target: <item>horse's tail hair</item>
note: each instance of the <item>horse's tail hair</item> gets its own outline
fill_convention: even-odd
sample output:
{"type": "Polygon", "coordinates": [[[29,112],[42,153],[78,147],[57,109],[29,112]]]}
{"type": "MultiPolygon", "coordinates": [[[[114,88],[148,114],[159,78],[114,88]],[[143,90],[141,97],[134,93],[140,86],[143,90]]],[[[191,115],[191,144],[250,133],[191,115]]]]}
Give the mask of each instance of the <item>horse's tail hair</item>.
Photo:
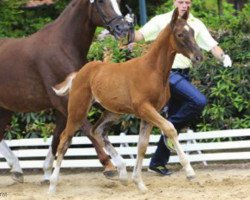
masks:
{"type": "Polygon", "coordinates": [[[59,96],[66,96],[69,92],[71,88],[73,79],[76,77],[77,72],[72,72],[72,73],[68,75],[64,81],[58,84],[51,88],[55,91],[54,92],[59,96]]]}

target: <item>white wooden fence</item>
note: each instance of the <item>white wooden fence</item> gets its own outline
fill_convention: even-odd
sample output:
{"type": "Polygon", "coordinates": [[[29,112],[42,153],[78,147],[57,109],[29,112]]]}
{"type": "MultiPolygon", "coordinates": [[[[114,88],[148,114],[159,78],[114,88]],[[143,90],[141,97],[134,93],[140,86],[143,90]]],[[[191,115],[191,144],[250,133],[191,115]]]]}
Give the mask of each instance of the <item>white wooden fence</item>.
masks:
{"type": "MultiPolygon", "coordinates": [[[[191,162],[202,162],[207,165],[207,161],[250,160],[250,129],[238,129],[236,130],[229,130],[205,132],[196,132],[180,133],[179,139],[185,151],[189,154],[189,158],[191,162]]],[[[51,137],[45,141],[42,139],[26,139],[6,141],[7,143],[19,159],[22,168],[42,168],[44,160],[48,151],[48,147],[51,142],[51,137]]],[[[100,167],[102,167],[96,155],[96,153],[88,138],[83,136],[84,137],[74,137],[72,143],[65,156],[62,166],[64,168],[100,167]]],[[[137,150],[138,135],[126,135],[122,134],[119,136],[109,136],[110,140],[119,152],[125,159],[128,166],[134,166],[137,150]]],[[[159,139],[159,135],[150,135],[150,141],[143,164],[144,166],[148,166],[151,154],[155,151],[157,143],[159,139]]],[[[0,151],[0,169],[8,169],[9,167],[5,161],[0,151]]],[[[178,158],[174,152],[170,159],[170,163],[178,163],[178,158]]]]}

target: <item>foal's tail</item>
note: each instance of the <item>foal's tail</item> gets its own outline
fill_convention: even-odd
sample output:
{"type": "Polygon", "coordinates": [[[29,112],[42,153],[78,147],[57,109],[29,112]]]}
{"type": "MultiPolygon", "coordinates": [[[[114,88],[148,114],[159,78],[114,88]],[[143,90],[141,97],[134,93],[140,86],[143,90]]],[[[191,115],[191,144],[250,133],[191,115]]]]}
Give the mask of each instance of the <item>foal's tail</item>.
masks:
{"type": "Polygon", "coordinates": [[[52,88],[58,96],[64,96],[68,94],[70,89],[71,89],[73,79],[76,77],[77,72],[72,72],[72,73],[68,75],[64,81],[58,84],[53,87],[52,88]]]}

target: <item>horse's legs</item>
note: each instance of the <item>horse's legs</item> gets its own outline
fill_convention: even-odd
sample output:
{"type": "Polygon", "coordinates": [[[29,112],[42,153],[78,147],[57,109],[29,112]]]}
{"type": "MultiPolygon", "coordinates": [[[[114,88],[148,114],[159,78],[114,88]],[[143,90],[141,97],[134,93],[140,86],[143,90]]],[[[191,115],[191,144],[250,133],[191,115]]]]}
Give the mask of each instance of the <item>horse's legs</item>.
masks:
{"type": "Polygon", "coordinates": [[[126,164],[123,158],[120,156],[111,143],[108,138],[108,132],[111,125],[120,118],[120,115],[118,114],[112,113],[108,111],[105,111],[102,115],[101,117],[94,126],[92,132],[94,137],[99,137],[99,139],[96,139],[100,141],[102,140],[104,141],[104,146],[106,150],[112,158],[116,165],[118,169],[119,173],[119,177],[120,181],[124,184],[127,184],[128,180],[128,178],[126,168],[126,164]]]}
{"type": "Polygon", "coordinates": [[[77,130],[81,127],[82,123],[82,119],[86,118],[89,107],[90,107],[92,98],[91,91],[88,90],[88,87],[87,87],[83,89],[81,88],[77,89],[73,92],[71,94],[68,105],[68,115],[66,127],[62,133],[60,137],[59,145],[58,146],[57,151],[58,157],[57,155],[57,160],[55,168],[50,178],[50,182],[49,193],[54,193],[56,190],[56,186],[58,181],[61,163],[63,159],[63,157],[67,150],[70,144],[70,142],[73,136],[77,130]]]}
{"type": "Polygon", "coordinates": [[[56,111],[56,120],[55,122],[56,126],[53,135],[52,142],[45,160],[43,165],[44,175],[42,183],[49,183],[49,180],[52,173],[53,163],[56,155],[57,149],[59,143],[60,137],[60,135],[64,129],[66,124],[66,117],[58,111],[56,111]]]}
{"type": "Polygon", "coordinates": [[[83,122],[83,127],[82,127],[85,134],[91,141],[93,145],[94,146],[97,153],[99,159],[101,163],[104,167],[104,169],[103,173],[107,178],[111,178],[114,177],[117,173],[115,166],[112,163],[109,157],[105,152],[103,148],[101,147],[99,143],[96,139],[91,133],[91,128],[92,128],[90,123],[89,123],[86,118],[83,122]]]}
{"type": "Polygon", "coordinates": [[[135,183],[136,183],[138,187],[142,192],[146,192],[147,190],[147,188],[143,182],[141,175],[142,163],[148,146],[150,133],[152,129],[152,125],[143,120],[141,120],[140,127],[139,140],[137,148],[137,156],[136,163],[134,167],[132,178],[135,183]]]}
{"type": "Polygon", "coordinates": [[[154,107],[153,107],[149,104],[143,104],[139,109],[140,117],[150,123],[151,123],[161,129],[168,138],[172,140],[180,160],[180,162],[186,172],[187,178],[193,178],[195,175],[195,173],[189,161],[187,156],[184,152],[178,140],[178,137],[177,132],[172,123],[167,120],[160,115],[155,109],[154,107]]]}
{"type": "Polygon", "coordinates": [[[7,162],[11,169],[13,181],[14,180],[21,183],[24,181],[23,176],[23,172],[20,166],[18,159],[7,145],[4,140],[4,134],[6,126],[7,125],[10,123],[13,112],[0,108],[0,151],[1,153],[5,158],[7,162]]]}

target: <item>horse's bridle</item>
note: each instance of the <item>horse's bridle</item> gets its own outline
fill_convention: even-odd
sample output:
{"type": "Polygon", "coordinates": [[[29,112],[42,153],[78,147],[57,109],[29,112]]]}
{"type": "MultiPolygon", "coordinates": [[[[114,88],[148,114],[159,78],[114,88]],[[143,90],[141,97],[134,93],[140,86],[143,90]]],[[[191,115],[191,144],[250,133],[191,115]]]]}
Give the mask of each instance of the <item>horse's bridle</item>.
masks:
{"type": "Polygon", "coordinates": [[[112,33],[116,32],[114,31],[116,30],[112,27],[112,23],[117,20],[123,19],[124,17],[120,15],[117,16],[109,20],[108,21],[105,15],[102,10],[98,4],[96,0],[92,3],[94,3],[95,7],[97,10],[97,11],[101,18],[108,30],[109,31],[112,33]]]}

